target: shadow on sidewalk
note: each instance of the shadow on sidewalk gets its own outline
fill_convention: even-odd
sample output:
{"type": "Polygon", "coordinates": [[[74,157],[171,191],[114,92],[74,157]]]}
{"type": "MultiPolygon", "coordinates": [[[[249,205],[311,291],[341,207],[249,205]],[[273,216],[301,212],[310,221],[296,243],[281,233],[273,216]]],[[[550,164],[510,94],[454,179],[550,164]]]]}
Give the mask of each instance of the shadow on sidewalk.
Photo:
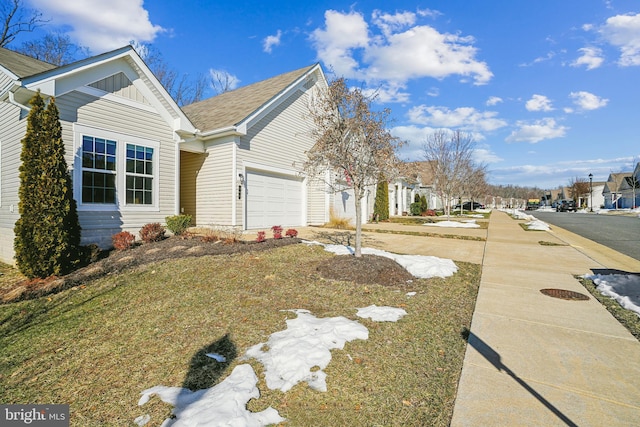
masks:
{"type": "Polygon", "coordinates": [[[472,333],[469,329],[465,328],[461,334],[464,339],[498,370],[507,374],[515,380],[520,385],[534,397],[568,426],[575,427],[579,427],[550,402],[541,395],[501,362],[501,355],[476,335],[472,333]]]}

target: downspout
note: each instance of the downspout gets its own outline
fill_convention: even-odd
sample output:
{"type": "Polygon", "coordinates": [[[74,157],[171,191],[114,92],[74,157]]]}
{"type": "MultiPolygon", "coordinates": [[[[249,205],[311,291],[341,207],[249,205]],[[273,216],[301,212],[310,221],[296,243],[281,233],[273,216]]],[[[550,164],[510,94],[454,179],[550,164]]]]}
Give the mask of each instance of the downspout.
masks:
{"type": "Polygon", "coordinates": [[[10,103],[18,107],[27,111],[30,111],[31,109],[32,108],[23,104],[22,104],[15,100],[15,96],[13,91],[9,90],[8,93],[8,99],[10,103]]]}

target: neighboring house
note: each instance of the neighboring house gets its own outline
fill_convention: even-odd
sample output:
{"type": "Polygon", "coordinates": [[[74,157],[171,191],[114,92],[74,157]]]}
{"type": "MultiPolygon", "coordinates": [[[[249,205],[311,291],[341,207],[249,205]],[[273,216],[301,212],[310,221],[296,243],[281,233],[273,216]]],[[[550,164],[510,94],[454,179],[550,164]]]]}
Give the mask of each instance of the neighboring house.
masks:
{"type": "Polygon", "coordinates": [[[620,186],[621,197],[622,201],[621,206],[623,208],[635,208],[640,206],[640,161],[630,175],[630,176],[625,177],[620,186]]]}
{"type": "Polygon", "coordinates": [[[96,243],[103,247],[111,246],[111,235],[126,229],[136,234],[145,223],[165,222],[165,217],[179,212],[179,152],[183,135],[194,135],[196,129],[133,49],[129,46],[60,67],[57,67],[0,47],[0,260],[11,263],[13,259],[14,225],[19,216],[18,207],[19,169],[22,146],[21,141],[25,134],[30,99],[39,90],[44,98],[55,97],[59,111],[66,151],[66,160],[71,171],[81,227],[83,244],[96,243]]]}
{"type": "Polygon", "coordinates": [[[633,175],[629,172],[623,173],[614,173],[610,174],[603,188],[602,194],[604,201],[604,207],[607,209],[618,209],[627,207],[624,199],[622,198],[623,194],[623,183],[633,175]]]}
{"type": "Polygon", "coordinates": [[[229,226],[244,229],[267,229],[275,225],[290,227],[327,223],[329,208],[340,195],[328,192],[325,184],[308,178],[299,168],[314,143],[311,133],[313,122],[309,115],[309,106],[319,91],[326,89],[327,83],[319,63],[228,92],[184,107],[184,111],[198,129],[181,147],[180,175],[181,183],[181,212],[192,215],[196,226],[229,226]]]}
{"type": "Polygon", "coordinates": [[[443,204],[441,198],[437,195],[432,171],[427,161],[405,162],[400,167],[399,174],[400,176],[389,184],[389,208],[391,216],[399,215],[410,211],[410,204],[414,202],[416,194],[420,196],[425,196],[429,209],[443,209],[443,204]]]}

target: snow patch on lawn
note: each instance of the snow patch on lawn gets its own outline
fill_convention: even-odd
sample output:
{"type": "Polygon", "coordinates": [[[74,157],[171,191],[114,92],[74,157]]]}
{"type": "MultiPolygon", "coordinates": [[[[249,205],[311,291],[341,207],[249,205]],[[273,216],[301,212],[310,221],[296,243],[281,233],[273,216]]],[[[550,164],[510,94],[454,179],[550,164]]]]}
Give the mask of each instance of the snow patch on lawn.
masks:
{"type": "Polygon", "coordinates": [[[595,275],[585,275],[584,277],[593,281],[600,293],[616,300],[622,307],[635,313],[640,317],[640,275],[627,274],[619,274],[603,275],[597,274],[595,275]]]}
{"type": "MultiPolygon", "coordinates": [[[[362,248],[362,254],[376,255],[386,257],[394,260],[414,276],[420,278],[426,278],[439,277],[443,278],[451,276],[457,272],[458,268],[452,260],[440,258],[432,256],[414,255],[400,255],[373,248],[362,248]]],[[[350,255],[354,254],[354,248],[349,246],[325,244],[315,241],[303,241],[303,243],[311,245],[320,245],[324,247],[326,251],[334,253],[337,255],[350,255]]]]}

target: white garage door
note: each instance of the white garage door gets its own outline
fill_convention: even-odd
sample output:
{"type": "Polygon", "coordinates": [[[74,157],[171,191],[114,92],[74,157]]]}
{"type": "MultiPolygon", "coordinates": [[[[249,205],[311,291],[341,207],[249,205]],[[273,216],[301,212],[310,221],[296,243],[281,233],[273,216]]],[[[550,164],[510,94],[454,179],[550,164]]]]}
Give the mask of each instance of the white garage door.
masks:
{"type": "Polygon", "coordinates": [[[303,226],[303,193],[301,180],[283,175],[272,174],[256,171],[246,171],[246,229],[269,228],[275,225],[286,226],[303,226]]]}

